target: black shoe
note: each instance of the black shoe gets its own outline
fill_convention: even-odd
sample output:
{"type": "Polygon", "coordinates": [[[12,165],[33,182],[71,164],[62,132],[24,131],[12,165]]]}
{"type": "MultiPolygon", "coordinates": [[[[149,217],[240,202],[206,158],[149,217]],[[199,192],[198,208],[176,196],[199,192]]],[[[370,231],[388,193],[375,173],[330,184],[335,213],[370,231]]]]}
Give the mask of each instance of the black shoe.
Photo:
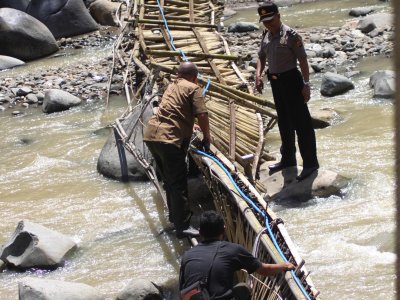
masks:
{"type": "Polygon", "coordinates": [[[274,173],[282,170],[289,167],[296,166],[296,163],[287,163],[280,162],[273,164],[269,166],[268,167],[270,171],[270,175],[274,173]]]}
{"type": "Polygon", "coordinates": [[[297,176],[296,177],[297,180],[300,181],[304,179],[309,176],[319,168],[318,166],[314,166],[316,167],[303,168],[303,169],[299,175],[297,176]]]}
{"type": "Polygon", "coordinates": [[[196,237],[200,236],[200,234],[198,230],[191,226],[190,225],[187,229],[181,230],[176,230],[176,236],[179,240],[180,239],[187,237],[196,237]]]}

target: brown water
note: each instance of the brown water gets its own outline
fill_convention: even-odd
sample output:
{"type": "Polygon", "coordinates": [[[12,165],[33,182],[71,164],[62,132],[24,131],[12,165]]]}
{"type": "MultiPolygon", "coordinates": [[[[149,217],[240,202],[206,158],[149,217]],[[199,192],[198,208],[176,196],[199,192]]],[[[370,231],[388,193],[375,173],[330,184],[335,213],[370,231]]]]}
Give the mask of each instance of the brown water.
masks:
{"type": "MultiPolygon", "coordinates": [[[[47,115],[30,108],[23,117],[11,117],[11,111],[0,112],[0,208],[0,244],[8,240],[19,221],[24,219],[39,223],[70,236],[78,243],[78,251],[69,259],[64,267],[51,272],[14,273],[10,271],[0,274],[0,299],[18,299],[17,282],[29,276],[33,276],[86,283],[96,287],[110,299],[115,299],[117,293],[132,279],[143,278],[162,283],[167,279],[176,280],[180,256],[186,245],[171,239],[167,235],[157,236],[165,222],[165,213],[160,200],[150,183],[120,183],[105,178],[96,172],[97,159],[108,135],[105,127],[125,110],[125,102],[115,97],[107,111],[102,101],[89,103],[62,113],[47,115]]],[[[391,68],[391,61],[384,58],[365,59],[355,67],[363,72],[353,80],[357,88],[342,96],[324,98],[319,94],[320,75],[312,75],[313,90],[310,104],[311,110],[328,107],[335,109],[340,115],[335,125],[317,132],[319,158],[322,167],[339,173],[353,180],[344,198],[334,197],[316,199],[303,203],[273,204],[273,210],[283,219],[290,235],[298,247],[315,284],[321,292],[321,299],[394,299],[395,261],[394,247],[395,215],[394,192],[394,148],[393,103],[389,100],[373,99],[368,84],[370,74],[375,70],[391,68]]],[[[357,3],[354,7],[377,1],[322,1],[333,10],[346,2],[357,3]]],[[[277,151],[279,136],[275,129],[270,136],[270,150],[277,151]]],[[[300,14],[305,9],[313,9],[310,3],[295,9],[300,14]]]]}

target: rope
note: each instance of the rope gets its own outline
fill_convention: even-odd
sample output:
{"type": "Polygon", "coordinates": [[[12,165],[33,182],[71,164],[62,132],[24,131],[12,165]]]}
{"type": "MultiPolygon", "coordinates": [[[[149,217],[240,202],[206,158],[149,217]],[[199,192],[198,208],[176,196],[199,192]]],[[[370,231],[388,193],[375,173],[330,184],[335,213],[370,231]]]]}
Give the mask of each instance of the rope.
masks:
{"type": "MultiPolygon", "coordinates": [[[[256,206],[250,198],[245,194],[243,192],[238,186],[232,177],[232,176],[222,163],[213,156],[192,147],[191,146],[190,150],[196,153],[206,157],[216,162],[219,167],[225,172],[229,179],[242,197],[252,208],[265,218],[265,227],[267,230],[273,243],[281,257],[285,262],[289,262],[285,256],[279,246],[273,234],[268,221],[268,216],[260,208],[256,206]]],[[[312,300],[307,293],[299,280],[296,275],[294,271],[290,271],[296,283],[304,295],[308,300],[312,300]]]]}
{"type": "MultiPolygon", "coordinates": [[[[176,48],[174,43],[174,39],[170,30],[168,26],[168,23],[165,17],[163,9],[159,1],[160,0],[157,0],[157,4],[159,8],[160,13],[162,17],[166,30],[170,39],[170,42],[172,47],[174,51],[178,51],[180,52],[183,59],[187,62],[189,62],[183,50],[179,48],[179,49],[176,48]]],[[[211,82],[211,81],[212,80],[208,79],[206,86],[203,90],[202,95],[203,96],[205,95],[208,89],[211,82]]],[[[201,76],[200,72],[198,76],[200,76],[201,78],[201,76]]]]}

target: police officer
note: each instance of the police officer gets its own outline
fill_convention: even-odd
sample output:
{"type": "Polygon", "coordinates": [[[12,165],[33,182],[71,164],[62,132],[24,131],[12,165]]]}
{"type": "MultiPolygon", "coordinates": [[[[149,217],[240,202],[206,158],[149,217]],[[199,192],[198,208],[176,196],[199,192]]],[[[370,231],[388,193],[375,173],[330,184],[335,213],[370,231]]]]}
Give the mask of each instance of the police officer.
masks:
{"type": "Polygon", "coordinates": [[[302,40],[298,33],[288,26],[282,23],[277,5],[272,2],[265,2],[257,8],[260,20],[267,29],[264,33],[258,55],[256,75],[256,89],[262,93],[263,85],[262,73],[268,61],[267,76],[270,82],[278,118],[278,125],[282,144],[280,149],[281,153],[281,161],[268,167],[271,174],[285,168],[297,165],[296,154],[295,135],[297,134],[299,150],[303,161],[303,171],[296,177],[299,181],[309,176],[319,168],[316,149],[316,138],[307,104],[310,98],[309,71],[307,57],[302,40]],[[301,72],[297,69],[298,60],[301,72]]]}

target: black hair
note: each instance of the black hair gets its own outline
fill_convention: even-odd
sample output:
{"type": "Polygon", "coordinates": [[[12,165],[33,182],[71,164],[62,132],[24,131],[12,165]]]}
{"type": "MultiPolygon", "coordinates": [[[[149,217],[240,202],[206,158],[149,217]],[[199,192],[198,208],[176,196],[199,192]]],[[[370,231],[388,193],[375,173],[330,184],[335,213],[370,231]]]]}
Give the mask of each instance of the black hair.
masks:
{"type": "Polygon", "coordinates": [[[224,221],[223,219],[219,214],[212,210],[203,213],[200,217],[200,233],[205,239],[216,238],[220,235],[224,233],[224,221]]]}

